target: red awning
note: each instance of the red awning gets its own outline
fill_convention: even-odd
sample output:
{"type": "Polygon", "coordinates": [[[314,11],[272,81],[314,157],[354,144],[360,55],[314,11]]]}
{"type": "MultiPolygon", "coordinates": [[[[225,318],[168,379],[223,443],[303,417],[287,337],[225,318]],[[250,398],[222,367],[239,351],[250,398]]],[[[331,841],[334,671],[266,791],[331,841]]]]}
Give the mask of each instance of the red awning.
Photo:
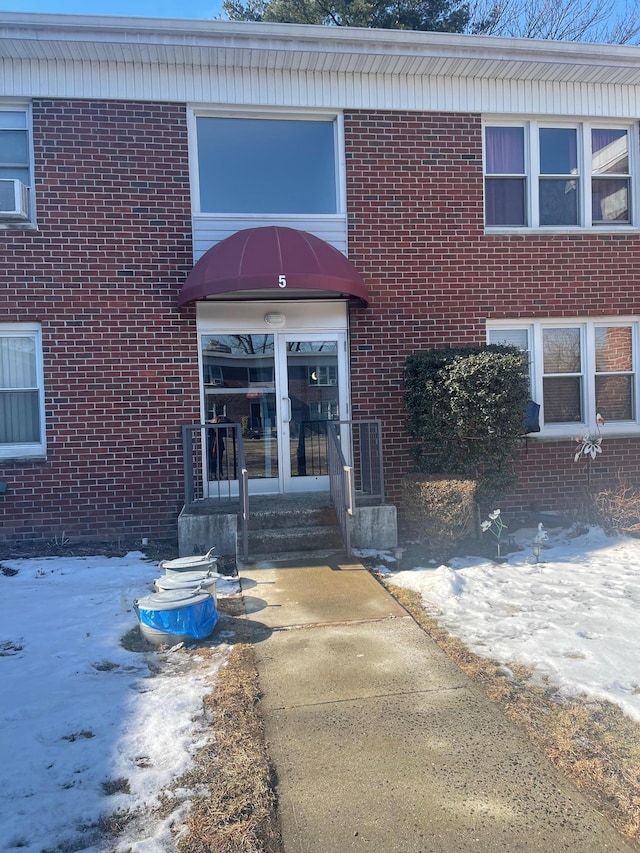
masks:
{"type": "Polygon", "coordinates": [[[265,299],[277,297],[309,298],[331,294],[358,298],[367,306],[368,293],[362,278],[351,262],[338,249],[309,233],[286,227],[268,226],[239,231],[212,247],[197,261],[182,287],[178,299],[179,306],[198,300],[232,295],[250,297],[252,291],[259,291],[255,298],[265,299]]]}

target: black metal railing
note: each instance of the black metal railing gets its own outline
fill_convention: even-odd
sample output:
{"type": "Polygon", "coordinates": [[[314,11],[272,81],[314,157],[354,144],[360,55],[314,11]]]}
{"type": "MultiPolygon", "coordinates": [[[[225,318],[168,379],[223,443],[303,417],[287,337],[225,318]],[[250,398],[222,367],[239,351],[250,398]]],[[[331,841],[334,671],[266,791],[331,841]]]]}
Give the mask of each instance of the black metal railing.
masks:
{"type": "Polygon", "coordinates": [[[240,519],[243,557],[248,558],[248,516],[249,510],[248,479],[241,425],[232,423],[183,425],[183,463],[186,507],[207,499],[225,500],[238,506],[238,515],[240,519]]]}
{"type": "Polygon", "coordinates": [[[356,502],[379,503],[385,503],[385,490],[382,445],[382,420],[376,419],[346,422],[347,427],[350,431],[351,450],[354,470],[354,491],[356,498],[356,502]]]}
{"type": "MultiPolygon", "coordinates": [[[[381,420],[339,421],[312,422],[314,426],[306,428],[306,440],[318,448],[317,455],[309,452],[309,447],[305,443],[305,459],[315,475],[320,471],[329,475],[331,496],[348,553],[350,553],[350,525],[354,510],[358,505],[384,503],[385,493],[382,451],[381,420]]],[[[227,502],[239,516],[243,558],[248,558],[248,527],[249,509],[248,476],[241,425],[232,423],[209,424],[183,425],[183,459],[186,508],[212,498],[218,505],[227,502]]],[[[311,474],[308,468],[303,473],[311,474]]]]}
{"type": "Polygon", "coordinates": [[[360,421],[330,421],[328,425],[328,463],[331,499],[347,552],[351,556],[351,520],[358,503],[383,503],[385,496],[381,424],[381,420],[364,420],[360,421]]]}

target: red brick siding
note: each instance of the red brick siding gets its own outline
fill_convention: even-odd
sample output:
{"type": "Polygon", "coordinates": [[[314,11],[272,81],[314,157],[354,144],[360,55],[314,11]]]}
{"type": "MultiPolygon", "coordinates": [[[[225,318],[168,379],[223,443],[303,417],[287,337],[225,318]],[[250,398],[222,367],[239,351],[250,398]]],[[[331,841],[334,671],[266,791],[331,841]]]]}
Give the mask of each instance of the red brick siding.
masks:
{"type": "MultiPolygon", "coordinates": [[[[493,235],[484,233],[481,119],[479,115],[352,111],[345,116],[349,253],[367,282],[372,298],[368,309],[351,309],[353,417],[381,417],[385,424],[385,447],[390,495],[397,498],[401,477],[412,468],[402,398],[402,366],[407,355],[421,349],[486,342],[485,319],[592,316],[640,314],[640,237],[635,235],[493,235]]],[[[556,506],[560,495],[571,495],[582,485],[584,470],[574,463],[572,442],[536,443],[531,439],[524,455],[522,484],[510,504],[525,507],[535,502],[543,507],[556,506]]],[[[602,478],[614,478],[620,463],[626,475],[640,483],[640,444],[635,440],[605,440],[605,452],[593,467],[603,466],[602,478]]]]}
{"type": "Polygon", "coordinates": [[[184,105],[70,101],[36,101],[33,105],[38,231],[0,231],[2,317],[6,320],[42,323],[48,452],[46,461],[0,462],[0,478],[9,484],[3,502],[3,538],[26,539],[65,534],[72,537],[174,536],[182,489],[180,425],[199,421],[197,359],[193,310],[179,312],[175,306],[176,293],[192,264],[186,117],[184,105]]]}
{"type": "Polygon", "coordinates": [[[584,457],[574,463],[574,456],[580,444],[571,440],[550,443],[527,440],[521,456],[520,479],[518,487],[506,506],[517,509],[558,509],[571,514],[584,498],[587,491],[595,493],[606,488],[615,487],[620,480],[640,486],[638,458],[638,441],[634,439],[605,439],[602,445],[604,452],[593,461],[584,457]]]}
{"type": "MultiPolygon", "coordinates": [[[[0,479],[8,482],[0,537],[27,539],[65,534],[73,537],[171,536],[182,501],[181,426],[199,419],[197,351],[193,308],[177,311],[174,300],[192,260],[185,105],[74,101],[38,101],[33,104],[38,231],[0,231],[0,296],[5,320],[42,322],[45,366],[48,455],[46,461],[0,463],[0,479]]],[[[484,342],[486,318],[640,314],[640,237],[633,235],[487,235],[483,232],[481,126],[478,115],[352,112],[345,116],[350,253],[372,292],[369,310],[352,309],[352,381],[354,417],[378,416],[385,421],[385,448],[391,498],[397,498],[401,476],[412,467],[402,399],[402,369],[406,355],[421,348],[484,342]]],[[[572,442],[529,443],[523,454],[522,483],[511,505],[554,507],[584,485],[585,467],[574,462],[572,442]]],[[[593,482],[615,478],[618,469],[638,481],[640,467],[637,441],[606,439],[604,454],[593,466],[593,482]]]]}

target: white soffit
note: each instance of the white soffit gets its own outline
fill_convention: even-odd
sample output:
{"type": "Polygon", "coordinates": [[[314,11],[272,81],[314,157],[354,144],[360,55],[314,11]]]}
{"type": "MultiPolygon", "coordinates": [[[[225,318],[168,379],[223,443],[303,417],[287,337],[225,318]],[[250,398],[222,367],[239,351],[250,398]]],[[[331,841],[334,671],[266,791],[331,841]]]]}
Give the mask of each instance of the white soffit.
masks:
{"type": "Polygon", "coordinates": [[[631,47],[402,31],[236,22],[58,15],[0,12],[0,59],[171,65],[356,74],[535,80],[633,85],[640,84],[639,47],[631,47]]]}

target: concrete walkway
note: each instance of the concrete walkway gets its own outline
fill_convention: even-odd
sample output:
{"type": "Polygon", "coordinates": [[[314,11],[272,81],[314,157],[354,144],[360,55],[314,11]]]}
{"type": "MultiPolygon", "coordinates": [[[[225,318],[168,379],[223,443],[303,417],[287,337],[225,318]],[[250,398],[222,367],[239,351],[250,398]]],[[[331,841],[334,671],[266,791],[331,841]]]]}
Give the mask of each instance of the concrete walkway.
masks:
{"type": "Polygon", "coordinates": [[[277,770],[279,805],[285,853],[457,853],[463,851],[488,851],[492,853],[578,851],[593,853],[632,850],[599,814],[516,730],[360,564],[328,562],[264,563],[240,566],[243,594],[256,651],[263,695],[262,705],[270,754],[277,770]]]}

